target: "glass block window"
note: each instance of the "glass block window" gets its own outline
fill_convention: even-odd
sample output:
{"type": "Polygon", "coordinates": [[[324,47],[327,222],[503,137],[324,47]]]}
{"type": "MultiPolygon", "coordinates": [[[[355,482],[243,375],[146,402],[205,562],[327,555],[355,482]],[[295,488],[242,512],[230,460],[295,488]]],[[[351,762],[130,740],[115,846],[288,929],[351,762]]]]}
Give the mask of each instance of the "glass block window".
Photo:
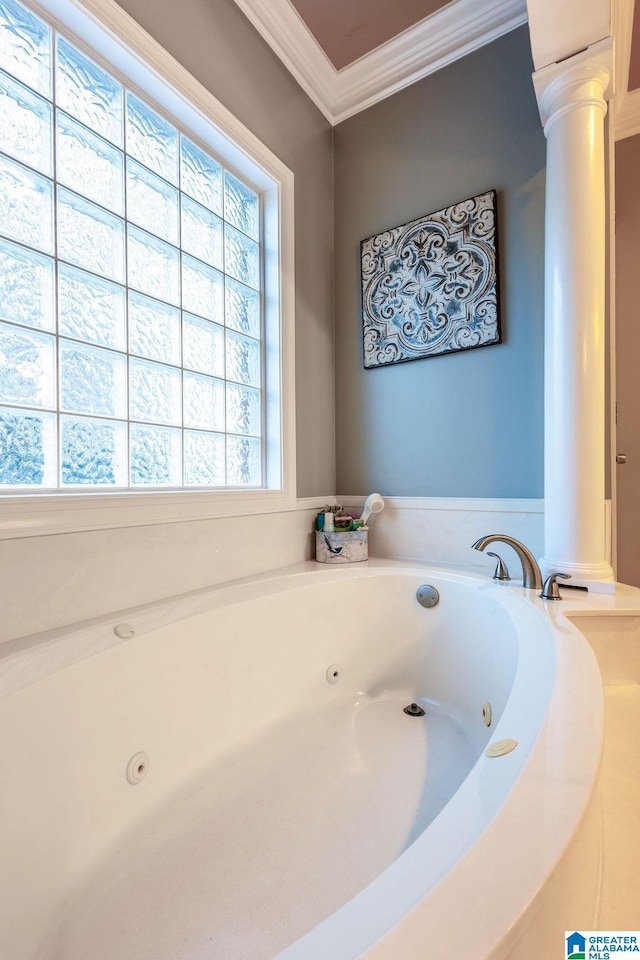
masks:
{"type": "Polygon", "coordinates": [[[18,0],[0,0],[0,492],[57,490],[222,487],[264,487],[265,429],[261,192],[227,169],[208,149],[18,0]]]}

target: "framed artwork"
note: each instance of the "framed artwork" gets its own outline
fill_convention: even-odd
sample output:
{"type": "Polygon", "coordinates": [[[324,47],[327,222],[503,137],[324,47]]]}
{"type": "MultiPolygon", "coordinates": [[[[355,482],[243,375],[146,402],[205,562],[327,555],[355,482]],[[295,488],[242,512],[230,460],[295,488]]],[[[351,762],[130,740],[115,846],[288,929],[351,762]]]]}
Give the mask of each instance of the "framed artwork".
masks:
{"type": "Polygon", "coordinates": [[[496,228],[496,192],[492,190],[361,241],[364,366],[370,368],[435,356],[499,343],[501,338],[499,310],[496,228]]]}

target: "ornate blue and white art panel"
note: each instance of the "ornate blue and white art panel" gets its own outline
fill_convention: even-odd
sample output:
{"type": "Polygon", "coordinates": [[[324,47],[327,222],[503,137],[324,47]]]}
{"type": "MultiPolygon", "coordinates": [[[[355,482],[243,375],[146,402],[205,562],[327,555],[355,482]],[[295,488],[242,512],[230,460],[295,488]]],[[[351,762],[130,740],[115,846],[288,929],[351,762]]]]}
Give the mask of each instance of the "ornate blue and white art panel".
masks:
{"type": "Polygon", "coordinates": [[[499,343],[500,339],[496,234],[496,193],[492,190],[361,241],[364,342],[364,366],[370,368],[499,343]]]}

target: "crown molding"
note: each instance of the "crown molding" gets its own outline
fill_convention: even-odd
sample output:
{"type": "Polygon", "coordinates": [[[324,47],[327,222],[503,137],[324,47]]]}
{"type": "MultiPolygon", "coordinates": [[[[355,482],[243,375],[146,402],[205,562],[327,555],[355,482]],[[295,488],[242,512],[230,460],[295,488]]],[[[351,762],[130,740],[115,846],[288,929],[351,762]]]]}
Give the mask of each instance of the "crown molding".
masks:
{"type": "Polygon", "coordinates": [[[234,0],[331,124],[336,124],[498,38],[527,22],[526,0],[453,0],[448,5],[338,72],[333,66],[289,0],[234,0]]]}
{"type": "Polygon", "coordinates": [[[640,133],[640,90],[634,90],[627,94],[623,101],[622,105],[614,117],[614,137],[616,141],[636,135],[640,133]]]}
{"type": "Polygon", "coordinates": [[[338,95],[334,104],[335,122],[339,122],[454,62],[523,24],[527,21],[525,0],[454,0],[447,6],[340,71],[338,95]]]}
{"type": "Polygon", "coordinates": [[[614,50],[615,91],[611,107],[614,136],[615,140],[623,139],[640,133],[640,90],[628,91],[628,80],[631,52],[631,44],[633,21],[634,0],[617,0],[612,5],[612,31],[615,38],[614,50]]]}
{"type": "Polygon", "coordinates": [[[289,0],[234,0],[238,6],[328,120],[333,123],[333,104],[336,93],[338,73],[329,60],[289,0]]]}

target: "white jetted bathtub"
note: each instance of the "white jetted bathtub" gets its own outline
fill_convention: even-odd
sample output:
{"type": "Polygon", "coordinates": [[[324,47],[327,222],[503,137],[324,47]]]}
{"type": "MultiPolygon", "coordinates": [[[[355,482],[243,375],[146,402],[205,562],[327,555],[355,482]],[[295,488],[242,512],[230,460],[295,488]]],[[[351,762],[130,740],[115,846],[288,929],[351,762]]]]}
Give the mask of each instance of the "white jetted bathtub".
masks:
{"type": "Polygon", "coordinates": [[[306,564],[3,645],[0,649],[0,831],[0,957],[4,960],[288,960],[401,959],[525,960],[564,955],[564,929],[591,928],[598,881],[597,775],[602,737],[602,692],[596,662],[582,634],[530,592],[470,575],[414,565],[374,561],[337,569],[306,564]],[[428,610],[416,601],[416,589],[424,583],[436,586],[441,601],[428,610]],[[503,740],[518,741],[514,750],[496,758],[485,755],[489,746],[503,740]],[[424,708],[424,718],[403,713],[410,702],[424,708]]]}

